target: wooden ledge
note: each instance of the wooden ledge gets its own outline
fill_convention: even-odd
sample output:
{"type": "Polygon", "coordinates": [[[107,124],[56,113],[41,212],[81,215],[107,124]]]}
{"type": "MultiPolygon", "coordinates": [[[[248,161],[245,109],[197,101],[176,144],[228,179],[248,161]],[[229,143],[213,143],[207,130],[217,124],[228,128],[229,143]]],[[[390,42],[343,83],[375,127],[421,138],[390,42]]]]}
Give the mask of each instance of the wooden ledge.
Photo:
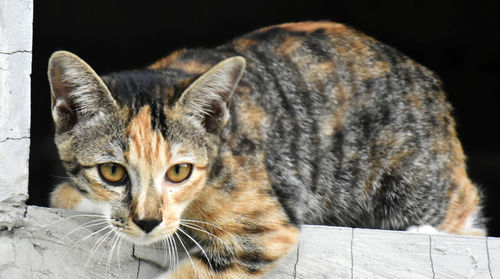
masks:
{"type": "MultiPolygon", "coordinates": [[[[319,226],[303,226],[299,244],[266,278],[500,278],[500,238],[473,237],[441,234],[431,235],[402,232],[319,226]]],[[[10,230],[4,229],[0,231],[0,278],[154,278],[163,271],[160,265],[169,262],[162,247],[144,247],[131,245],[125,241],[119,241],[112,232],[106,237],[107,229],[100,231],[95,218],[82,216],[86,214],[71,211],[38,207],[28,206],[20,224],[10,230]]]]}

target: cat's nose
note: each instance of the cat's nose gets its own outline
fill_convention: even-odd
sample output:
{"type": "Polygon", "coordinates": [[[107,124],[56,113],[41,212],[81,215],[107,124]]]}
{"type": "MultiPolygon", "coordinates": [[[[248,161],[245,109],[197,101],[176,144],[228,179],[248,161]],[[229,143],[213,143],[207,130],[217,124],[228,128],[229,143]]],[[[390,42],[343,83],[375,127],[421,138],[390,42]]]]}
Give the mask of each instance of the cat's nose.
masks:
{"type": "Polygon", "coordinates": [[[152,231],[155,227],[161,223],[161,220],[151,219],[143,219],[141,220],[135,219],[133,220],[137,225],[137,226],[141,228],[144,232],[148,233],[152,231]]]}

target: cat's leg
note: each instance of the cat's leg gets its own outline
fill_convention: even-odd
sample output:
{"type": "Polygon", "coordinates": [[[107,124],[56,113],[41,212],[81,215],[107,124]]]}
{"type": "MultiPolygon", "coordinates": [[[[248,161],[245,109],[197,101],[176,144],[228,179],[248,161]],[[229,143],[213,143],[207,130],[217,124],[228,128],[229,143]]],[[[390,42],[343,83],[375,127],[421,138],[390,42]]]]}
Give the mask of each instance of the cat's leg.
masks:
{"type": "MultiPolygon", "coordinates": [[[[484,227],[484,221],[481,214],[481,207],[476,203],[472,203],[472,205],[467,205],[476,210],[469,212],[470,208],[467,208],[466,203],[462,201],[463,205],[461,206],[451,203],[449,211],[443,223],[441,223],[437,228],[430,225],[410,226],[405,230],[409,232],[432,234],[443,234],[448,233],[465,235],[484,236],[486,235],[486,230],[484,227]]],[[[471,197],[464,197],[465,202],[466,200],[471,197]]]]}
{"type": "Polygon", "coordinates": [[[237,236],[231,235],[232,239],[227,239],[227,242],[231,242],[231,245],[222,245],[216,248],[205,248],[206,253],[195,253],[181,262],[178,268],[171,271],[158,277],[162,279],[193,279],[197,278],[204,279],[228,279],[259,278],[263,276],[266,272],[275,267],[279,260],[286,256],[297,243],[299,232],[298,228],[292,225],[280,225],[274,224],[276,230],[249,236],[241,235],[237,236]]]}
{"type": "Polygon", "coordinates": [[[105,202],[101,201],[97,201],[90,199],[85,196],[68,182],[57,185],[50,195],[50,206],[57,208],[70,209],[78,211],[93,213],[103,213],[107,211],[109,206],[105,202]]]}
{"type": "Polygon", "coordinates": [[[448,207],[443,220],[441,224],[438,225],[438,229],[447,233],[482,236],[486,235],[485,221],[482,215],[482,211],[480,201],[480,193],[470,180],[467,175],[463,166],[455,171],[452,178],[453,187],[449,190],[448,195],[449,198],[448,207]]]}

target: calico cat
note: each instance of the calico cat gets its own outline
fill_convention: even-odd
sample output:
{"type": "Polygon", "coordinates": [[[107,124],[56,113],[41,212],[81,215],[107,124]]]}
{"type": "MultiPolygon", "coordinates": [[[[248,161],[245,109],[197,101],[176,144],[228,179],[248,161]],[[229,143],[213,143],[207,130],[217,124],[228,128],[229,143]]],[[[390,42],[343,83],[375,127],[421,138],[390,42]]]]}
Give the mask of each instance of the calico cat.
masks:
{"type": "Polygon", "coordinates": [[[189,260],[180,263],[177,269],[166,274],[163,278],[257,278],[273,267],[296,244],[301,223],[398,230],[432,228],[440,232],[484,235],[485,229],[481,216],[480,194],[466,174],[463,150],[457,137],[450,107],[435,75],[392,48],[344,25],[330,22],[302,22],[284,24],[260,29],[213,49],[181,49],[143,69],[113,73],[100,77],[82,60],[69,52],[57,51],[50,59],[48,72],[52,95],[52,112],[56,129],[55,139],[61,159],[69,177],[68,181],[56,187],[51,196],[51,206],[104,214],[119,233],[135,243],[148,244],[171,238],[180,230],[198,243],[189,260]]]}

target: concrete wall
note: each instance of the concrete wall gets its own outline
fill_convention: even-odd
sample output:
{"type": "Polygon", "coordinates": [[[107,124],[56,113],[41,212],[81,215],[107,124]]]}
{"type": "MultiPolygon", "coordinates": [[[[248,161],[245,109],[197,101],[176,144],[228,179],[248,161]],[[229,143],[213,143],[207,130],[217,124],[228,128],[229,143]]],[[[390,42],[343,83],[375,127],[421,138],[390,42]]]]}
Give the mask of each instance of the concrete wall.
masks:
{"type": "Polygon", "coordinates": [[[30,84],[32,45],[32,28],[33,4],[32,0],[0,0],[0,212],[4,211],[0,216],[0,228],[19,225],[19,214],[24,213],[23,204],[28,197],[28,164],[30,137],[30,84]]]}

